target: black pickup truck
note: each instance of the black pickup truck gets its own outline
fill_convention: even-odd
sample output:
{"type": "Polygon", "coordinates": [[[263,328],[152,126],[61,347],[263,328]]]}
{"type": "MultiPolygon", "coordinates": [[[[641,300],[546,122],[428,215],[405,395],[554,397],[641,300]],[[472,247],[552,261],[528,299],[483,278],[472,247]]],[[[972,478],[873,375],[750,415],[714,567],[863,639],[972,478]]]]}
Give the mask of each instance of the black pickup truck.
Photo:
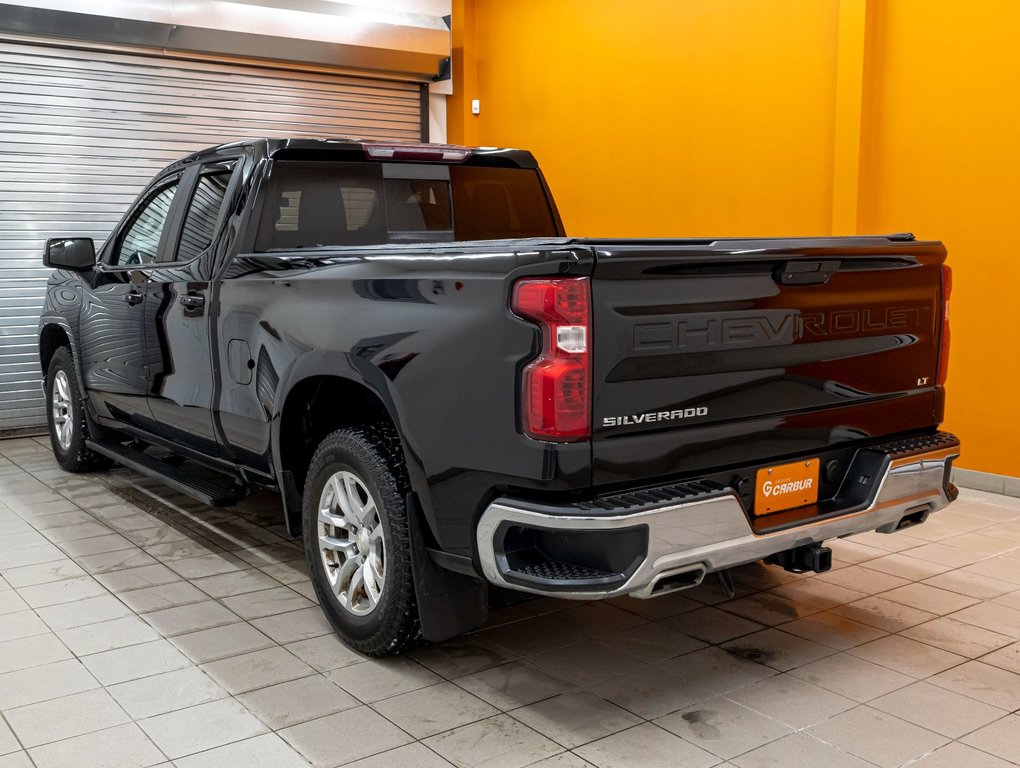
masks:
{"type": "Polygon", "coordinates": [[[762,559],[794,571],[825,570],[832,558],[823,541],[866,531],[891,532],[921,522],[956,498],[949,476],[960,443],[937,428],[943,417],[950,281],[943,245],[906,236],[799,239],[602,240],[567,238],[536,160],[527,151],[326,140],[253,140],[211,148],[176,162],[154,177],[97,254],[89,238],[51,239],[44,258],[52,273],[39,337],[53,449],[61,466],[74,473],[123,463],[215,506],[232,504],[255,487],[279,488],[287,530],[303,539],[320,605],[346,642],[368,655],[396,652],[419,639],[439,640],[479,626],[486,618],[488,585],[568,598],[650,597],[698,585],[706,575],[762,559]]]}

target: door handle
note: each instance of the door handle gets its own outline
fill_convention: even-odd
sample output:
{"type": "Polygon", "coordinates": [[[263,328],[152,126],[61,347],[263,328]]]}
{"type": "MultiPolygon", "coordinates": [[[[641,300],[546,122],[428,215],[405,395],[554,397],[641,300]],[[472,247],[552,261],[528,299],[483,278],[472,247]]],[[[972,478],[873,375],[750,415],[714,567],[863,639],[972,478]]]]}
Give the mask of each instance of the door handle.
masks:
{"type": "Polygon", "coordinates": [[[203,307],[205,303],[205,297],[199,294],[193,292],[181,297],[180,302],[184,307],[191,309],[195,309],[203,307]]]}
{"type": "Polygon", "coordinates": [[[144,300],[144,296],[139,293],[132,292],[125,296],[125,300],[128,304],[132,305],[136,305],[140,304],[144,300]]]}

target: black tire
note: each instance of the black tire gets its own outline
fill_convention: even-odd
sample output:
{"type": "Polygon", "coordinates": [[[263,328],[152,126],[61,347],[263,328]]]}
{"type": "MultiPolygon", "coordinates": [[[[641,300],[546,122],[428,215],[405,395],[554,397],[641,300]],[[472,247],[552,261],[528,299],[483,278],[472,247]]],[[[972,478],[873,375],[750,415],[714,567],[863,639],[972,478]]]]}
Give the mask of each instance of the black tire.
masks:
{"type": "Polygon", "coordinates": [[[96,453],[86,446],[86,441],[89,437],[89,428],[84,409],[85,407],[74,369],[72,354],[69,347],[59,347],[51,359],[46,378],[46,395],[47,417],[51,444],[56,460],[64,470],[77,473],[109,469],[113,462],[106,457],[96,453]],[[65,440],[58,436],[55,409],[54,390],[59,384],[66,397],[65,423],[71,425],[65,440]]]}
{"type": "MultiPolygon", "coordinates": [[[[312,582],[322,608],[334,629],[351,648],[370,656],[383,656],[402,652],[418,642],[421,636],[412,572],[406,499],[409,486],[398,438],[390,427],[359,427],[337,430],[324,438],[313,455],[306,480],[303,498],[303,536],[312,582]],[[384,551],[383,568],[385,579],[376,604],[361,616],[344,605],[330,578],[340,583],[341,559],[334,553],[323,553],[320,543],[319,505],[329,480],[339,473],[349,473],[357,478],[374,501],[376,527],[381,526],[384,551]],[[336,558],[331,566],[325,562],[328,557],[336,558]]],[[[349,599],[352,594],[364,595],[364,603],[368,602],[368,587],[361,590],[338,590],[349,599]]],[[[345,530],[333,528],[333,535],[348,534],[345,530]]]]}

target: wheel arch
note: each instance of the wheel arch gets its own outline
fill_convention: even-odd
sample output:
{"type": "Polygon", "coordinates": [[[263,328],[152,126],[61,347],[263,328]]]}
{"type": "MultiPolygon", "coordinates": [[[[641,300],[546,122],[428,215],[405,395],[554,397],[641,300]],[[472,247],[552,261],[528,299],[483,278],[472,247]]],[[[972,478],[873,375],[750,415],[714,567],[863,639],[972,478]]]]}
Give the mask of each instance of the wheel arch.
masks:
{"type": "Polygon", "coordinates": [[[363,359],[352,360],[349,355],[312,352],[300,357],[281,381],[271,432],[273,466],[283,495],[288,531],[293,535],[300,535],[300,502],[306,472],[315,449],[325,436],[342,427],[384,423],[393,428],[400,440],[412,489],[420,494],[424,474],[410,449],[402,427],[396,399],[383,372],[363,359]]]}
{"type": "Polygon", "coordinates": [[[49,366],[53,356],[60,347],[67,346],[71,349],[73,356],[75,351],[71,341],[71,337],[68,329],[58,322],[51,321],[43,325],[39,334],[39,350],[41,369],[44,377],[48,372],[49,366]]]}

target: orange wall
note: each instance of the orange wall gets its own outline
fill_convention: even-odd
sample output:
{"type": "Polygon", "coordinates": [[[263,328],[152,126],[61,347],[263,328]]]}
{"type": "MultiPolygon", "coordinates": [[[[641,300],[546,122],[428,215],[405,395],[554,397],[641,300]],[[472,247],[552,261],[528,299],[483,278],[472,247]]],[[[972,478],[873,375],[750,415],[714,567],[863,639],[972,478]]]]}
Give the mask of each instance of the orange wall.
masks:
{"type": "Polygon", "coordinates": [[[859,227],[865,231],[912,230],[920,236],[943,239],[949,251],[955,275],[951,309],[953,340],[951,351],[947,428],[957,431],[966,442],[960,466],[1020,477],[1020,395],[1020,103],[1016,94],[1020,71],[1020,3],[970,2],[963,13],[960,4],[917,0],[877,3],[875,57],[865,102],[859,227]]]}
{"type": "Polygon", "coordinates": [[[447,116],[450,141],[526,147],[536,154],[549,180],[569,233],[581,235],[706,235],[737,232],[760,235],[827,232],[830,227],[833,93],[837,0],[465,0],[454,5],[455,58],[462,62],[447,116]],[[481,98],[481,115],[469,115],[470,98],[481,98]]]}
{"type": "Polygon", "coordinates": [[[908,230],[947,242],[954,267],[953,337],[947,425],[966,441],[961,466],[1020,477],[1020,454],[1012,437],[1020,431],[1020,303],[1012,295],[1020,292],[1018,185],[1020,181],[1020,102],[1015,97],[1020,65],[1020,4],[996,2],[959,3],[901,0],[454,0],[454,95],[448,103],[448,136],[453,142],[526,147],[535,152],[547,175],[569,234],[599,236],[704,236],[817,234],[908,230]],[[470,115],[470,99],[481,99],[481,116],[470,115]]]}

